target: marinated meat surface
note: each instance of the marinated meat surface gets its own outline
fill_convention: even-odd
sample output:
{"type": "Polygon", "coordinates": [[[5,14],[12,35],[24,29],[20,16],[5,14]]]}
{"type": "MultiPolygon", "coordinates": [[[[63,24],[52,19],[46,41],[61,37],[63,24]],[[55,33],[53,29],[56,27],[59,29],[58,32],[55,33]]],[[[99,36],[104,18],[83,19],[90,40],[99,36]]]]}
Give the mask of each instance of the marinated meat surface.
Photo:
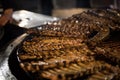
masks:
{"type": "Polygon", "coordinates": [[[33,39],[26,41],[23,42],[23,46],[20,48],[24,51],[23,52],[21,51],[20,57],[23,61],[24,57],[26,60],[25,56],[32,56],[30,57],[28,57],[28,59],[32,57],[33,55],[35,57],[33,58],[39,59],[43,59],[52,58],[57,56],[68,55],[68,53],[72,53],[77,55],[76,56],[80,54],[78,53],[87,54],[85,55],[90,54],[91,54],[91,55],[95,53],[92,53],[84,43],[81,43],[81,39],[70,38],[56,37],[34,37],[33,39]]]}
{"type": "Polygon", "coordinates": [[[120,80],[120,28],[120,21],[119,23],[120,17],[120,10],[114,9],[93,9],[95,10],[91,10],[77,14],[76,14],[70,17],[56,21],[47,23],[46,25],[39,26],[40,31],[33,35],[32,32],[18,47],[18,51],[17,51],[20,64],[21,68],[27,73],[35,79],[33,80],[43,80],[41,79],[50,80],[120,80]]]}

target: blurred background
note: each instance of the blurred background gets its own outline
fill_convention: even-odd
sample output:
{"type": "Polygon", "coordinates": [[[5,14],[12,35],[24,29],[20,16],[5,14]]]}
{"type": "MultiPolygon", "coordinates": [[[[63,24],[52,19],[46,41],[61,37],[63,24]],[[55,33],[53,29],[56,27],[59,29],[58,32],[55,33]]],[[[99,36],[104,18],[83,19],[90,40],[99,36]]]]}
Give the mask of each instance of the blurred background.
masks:
{"type": "Polygon", "coordinates": [[[52,16],[61,17],[67,17],[72,15],[73,14],[78,13],[85,10],[93,8],[111,8],[109,7],[116,8],[120,8],[120,0],[1,0],[0,9],[1,12],[3,9],[4,8],[11,7],[11,6],[8,6],[12,4],[12,9],[13,7],[15,11],[16,10],[24,10],[22,9],[38,13],[52,16]]]}

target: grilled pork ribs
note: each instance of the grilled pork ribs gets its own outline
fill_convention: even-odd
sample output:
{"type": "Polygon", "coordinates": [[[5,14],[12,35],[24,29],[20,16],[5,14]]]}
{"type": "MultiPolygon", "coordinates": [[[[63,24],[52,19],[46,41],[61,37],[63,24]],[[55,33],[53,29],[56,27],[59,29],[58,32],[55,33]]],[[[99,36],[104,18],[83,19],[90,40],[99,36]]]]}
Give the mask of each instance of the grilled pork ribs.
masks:
{"type": "Polygon", "coordinates": [[[24,40],[18,48],[18,56],[20,63],[21,68],[26,72],[33,76],[34,80],[40,80],[44,79],[49,80],[120,80],[120,37],[119,39],[120,33],[120,10],[114,9],[104,9],[106,10],[100,9],[101,10],[96,9],[98,10],[91,10],[83,12],[79,14],[76,14],[70,17],[56,21],[52,22],[50,22],[45,25],[40,26],[39,35],[32,35],[31,33],[29,37],[24,40]]]}

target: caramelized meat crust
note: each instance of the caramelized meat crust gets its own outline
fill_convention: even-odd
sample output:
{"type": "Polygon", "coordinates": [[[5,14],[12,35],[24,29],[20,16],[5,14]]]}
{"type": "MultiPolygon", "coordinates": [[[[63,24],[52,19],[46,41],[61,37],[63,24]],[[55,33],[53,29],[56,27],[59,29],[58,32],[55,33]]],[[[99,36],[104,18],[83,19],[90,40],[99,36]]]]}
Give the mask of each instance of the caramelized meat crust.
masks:
{"type": "Polygon", "coordinates": [[[37,28],[41,29],[39,31],[36,35],[31,35],[22,42],[18,49],[18,56],[21,68],[26,72],[30,74],[34,79],[35,80],[47,79],[48,80],[119,80],[120,78],[120,37],[119,39],[120,33],[120,10],[114,9],[104,9],[106,10],[100,9],[99,10],[93,9],[95,10],[91,10],[77,14],[76,14],[70,17],[56,21],[47,23],[46,25],[43,25],[37,28]]]}

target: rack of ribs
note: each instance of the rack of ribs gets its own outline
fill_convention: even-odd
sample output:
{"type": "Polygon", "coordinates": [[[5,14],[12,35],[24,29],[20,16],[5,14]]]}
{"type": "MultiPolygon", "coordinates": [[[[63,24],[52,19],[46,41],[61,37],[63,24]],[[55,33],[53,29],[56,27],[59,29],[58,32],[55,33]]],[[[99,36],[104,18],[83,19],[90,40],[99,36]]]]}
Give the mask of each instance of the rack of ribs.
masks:
{"type": "Polygon", "coordinates": [[[119,55],[120,49],[120,37],[119,39],[120,31],[120,21],[119,23],[120,17],[120,11],[116,9],[96,9],[92,10],[89,10],[85,12],[79,13],[81,14],[76,14],[70,17],[63,19],[57,21],[49,22],[47,24],[39,26],[39,32],[36,33],[38,34],[31,34],[19,45],[17,50],[18,58],[21,67],[27,74],[28,72],[30,76],[32,75],[35,80],[47,79],[50,80],[81,80],[119,80],[120,78],[120,53],[119,55]]]}

